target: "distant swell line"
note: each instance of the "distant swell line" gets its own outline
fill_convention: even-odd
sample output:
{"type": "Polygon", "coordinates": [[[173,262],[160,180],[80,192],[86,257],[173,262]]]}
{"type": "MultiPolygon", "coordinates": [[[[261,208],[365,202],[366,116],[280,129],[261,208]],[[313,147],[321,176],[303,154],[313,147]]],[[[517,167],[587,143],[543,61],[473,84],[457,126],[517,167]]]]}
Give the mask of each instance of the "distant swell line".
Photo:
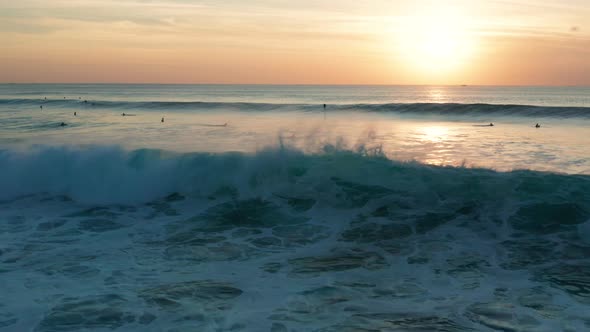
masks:
{"type": "MultiPolygon", "coordinates": [[[[384,104],[342,104],[328,105],[327,112],[340,111],[387,113],[426,115],[453,116],[477,116],[488,115],[533,117],[590,118],[590,107],[535,106],[529,105],[501,104],[490,104],[478,103],[472,104],[450,103],[388,103],[384,104]]],[[[153,110],[192,110],[196,111],[225,110],[242,112],[255,111],[291,111],[320,112],[324,111],[322,105],[312,104],[286,104],[235,102],[170,101],[107,101],[68,99],[62,100],[58,99],[52,100],[20,98],[22,99],[0,99],[0,106],[41,106],[69,108],[91,107],[101,109],[105,108],[110,109],[153,110]]]]}

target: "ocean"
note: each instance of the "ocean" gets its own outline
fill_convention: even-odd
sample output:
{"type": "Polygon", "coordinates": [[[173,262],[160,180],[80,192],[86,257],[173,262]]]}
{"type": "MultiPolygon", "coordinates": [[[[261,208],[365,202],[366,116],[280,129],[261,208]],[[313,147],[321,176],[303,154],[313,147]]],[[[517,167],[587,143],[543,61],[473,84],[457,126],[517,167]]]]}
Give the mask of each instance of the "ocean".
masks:
{"type": "Polygon", "coordinates": [[[182,85],[47,84],[1,84],[0,91],[0,331],[444,331],[590,331],[590,87],[182,85]]]}

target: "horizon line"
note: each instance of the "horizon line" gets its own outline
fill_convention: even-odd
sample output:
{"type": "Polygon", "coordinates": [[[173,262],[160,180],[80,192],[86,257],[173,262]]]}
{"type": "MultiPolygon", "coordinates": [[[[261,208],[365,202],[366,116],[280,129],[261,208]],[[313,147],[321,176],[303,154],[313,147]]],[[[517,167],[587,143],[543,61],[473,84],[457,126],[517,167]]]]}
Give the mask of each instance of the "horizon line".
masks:
{"type": "Polygon", "coordinates": [[[331,84],[303,83],[165,83],[147,82],[143,83],[125,82],[0,82],[0,85],[176,85],[229,86],[405,86],[428,87],[438,86],[457,87],[586,87],[590,88],[590,85],[576,85],[578,84],[564,85],[536,84],[394,84],[363,84],[353,83],[331,84]]]}

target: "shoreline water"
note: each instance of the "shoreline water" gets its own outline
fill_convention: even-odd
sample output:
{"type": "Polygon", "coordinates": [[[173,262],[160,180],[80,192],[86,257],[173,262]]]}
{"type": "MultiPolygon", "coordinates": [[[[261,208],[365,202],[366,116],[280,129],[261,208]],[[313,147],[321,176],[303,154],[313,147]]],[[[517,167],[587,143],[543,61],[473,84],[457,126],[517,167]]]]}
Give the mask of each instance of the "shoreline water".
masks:
{"type": "Polygon", "coordinates": [[[270,150],[255,156],[239,154],[195,154],[188,156],[163,156],[157,151],[71,151],[59,156],[53,148],[36,155],[1,157],[0,164],[12,166],[0,176],[3,190],[24,194],[0,201],[0,238],[2,245],[0,268],[4,281],[0,286],[5,301],[2,307],[2,326],[15,330],[110,329],[132,331],[197,328],[204,331],[293,329],[335,331],[362,329],[482,330],[491,327],[544,331],[583,330],[590,324],[587,314],[589,257],[590,177],[529,171],[499,173],[484,169],[442,167],[393,162],[379,155],[329,150],[313,157],[293,150],[270,150]]]}

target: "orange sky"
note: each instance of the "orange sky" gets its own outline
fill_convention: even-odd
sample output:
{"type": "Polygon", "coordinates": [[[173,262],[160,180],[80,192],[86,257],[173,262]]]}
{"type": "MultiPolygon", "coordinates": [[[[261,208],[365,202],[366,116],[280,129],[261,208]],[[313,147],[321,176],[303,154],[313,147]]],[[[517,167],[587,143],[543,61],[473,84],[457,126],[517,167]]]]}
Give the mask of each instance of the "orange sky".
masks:
{"type": "Polygon", "coordinates": [[[0,82],[239,83],[280,84],[470,84],[525,85],[590,85],[590,2],[586,0],[554,1],[525,0],[511,1],[473,1],[317,0],[288,1],[284,0],[76,0],[0,0],[0,82]]]}

